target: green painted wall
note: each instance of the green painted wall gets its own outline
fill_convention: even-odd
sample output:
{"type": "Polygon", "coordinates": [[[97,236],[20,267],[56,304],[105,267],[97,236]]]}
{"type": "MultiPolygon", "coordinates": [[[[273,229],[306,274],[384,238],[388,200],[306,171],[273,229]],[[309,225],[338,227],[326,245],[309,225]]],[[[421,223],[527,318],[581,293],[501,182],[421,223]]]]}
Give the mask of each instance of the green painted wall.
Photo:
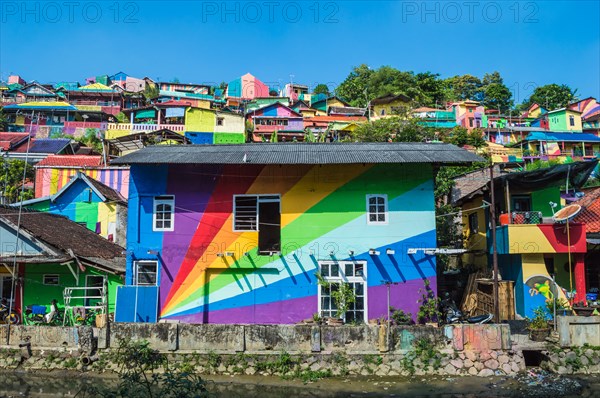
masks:
{"type": "Polygon", "coordinates": [[[237,144],[245,142],[245,134],[235,133],[214,133],[213,138],[214,136],[214,144],[237,144]]]}
{"type": "MultiPolygon", "coordinates": [[[[76,284],[75,278],[66,265],[50,264],[29,264],[25,266],[23,297],[24,306],[31,305],[46,305],[48,312],[51,300],[56,299],[60,309],[64,307],[63,292],[65,287],[86,287],[86,276],[91,275],[98,275],[103,276],[104,274],[89,267],[83,272],[79,272],[79,284],[76,284]],[[44,285],[44,275],[48,274],[59,275],[59,285],[44,285]]],[[[108,292],[109,312],[114,312],[117,285],[118,286],[123,284],[121,278],[112,274],[108,274],[108,292]]],[[[72,302],[77,305],[83,305],[83,300],[72,302]]],[[[78,267],[74,266],[74,270],[78,267]]]]}
{"type": "Polygon", "coordinates": [[[30,209],[39,211],[44,212],[48,212],[50,209],[50,200],[45,200],[45,201],[32,204],[33,205],[25,206],[30,209]]]}
{"type": "Polygon", "coordinates": [[[551,187],[543,190],[532,192],[531,196],[532,206],[532,210],[537,211],[541,211],[544,217],[549,217],[553,216],[551,208],[549,204],[551,201],[560,205],[561,198],[560,197],[560,192],[559,188],[555,187],[551,187]]]}
{"type": "Polygon", "coordinates": [[[199,108],[187,108],[185,118],[185,131],[192,132],[214,132],[215,126],[216,121],[215,112],[210,110],[199,108]]]}
{"type": "Polygon", "coordinates": [[[81,202],[73,203],[72,202],[71,206],[75,206],[75,220],[73,221],[80,223],[85,222],[88,229],[95,231],[96,229],[96,223],[101,220],[98,219],[98,209],[99,203],[95,202],[91,203],[81,202]]]}

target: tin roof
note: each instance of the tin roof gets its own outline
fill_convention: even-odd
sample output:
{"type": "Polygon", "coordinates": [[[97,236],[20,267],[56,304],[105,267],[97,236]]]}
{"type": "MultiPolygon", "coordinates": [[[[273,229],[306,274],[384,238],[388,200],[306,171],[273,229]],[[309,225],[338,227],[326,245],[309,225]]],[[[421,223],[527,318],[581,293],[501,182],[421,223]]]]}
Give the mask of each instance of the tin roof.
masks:
{"type": "Polygon", "coordinates": [[[256,144],[221,145],[151,146],[114,160],[111,164],[116,165],[139,164],[299,164],[352,164],[363,163],[367,164],[390,163],[448,163],[452,164],[484,161],[481,157],[453,145],[441,143],[262,143],[256,144]]]}

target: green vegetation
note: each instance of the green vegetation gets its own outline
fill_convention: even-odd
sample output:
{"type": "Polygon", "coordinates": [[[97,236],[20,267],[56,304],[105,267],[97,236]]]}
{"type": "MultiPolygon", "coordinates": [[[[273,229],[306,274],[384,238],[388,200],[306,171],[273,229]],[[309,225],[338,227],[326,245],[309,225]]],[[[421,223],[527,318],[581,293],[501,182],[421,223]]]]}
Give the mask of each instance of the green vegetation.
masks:
{"type": "Polygon", "coordinates": [[[417,320],[422,324],[429,322],[438,322],[441,315],[439,311],[439,298],[436,297],[435,294],[431,288],[429,279],[425,279],[424,284],[424,288],[419,289],[419,293],[421,294],[421,298],[417,301],[420,305],[419,310],[417,314],[417,320]]]}
{"type": "Polygon", "coordinates": [[[371,69],[368,65],[363,64],[353,68],[349,74],[336,90],[336,94],[354,106],[366,107],[369,101],[375,98],[390,94],[403,94],[411,98],[415,107],[421,106],[436,107],[452,101],[473,100],[480,101],[486,106],[492,109],[497,109],[506,114],[513,106],[512,94],[509,88],[505,85],[499,72],[486,73],[482,78],[467,74],[441,79],[439,74],[430,72],[416,73],[409,71],[401,71],[389,66],[382,66],[377,69],[371,69]]]}
{"type": "Polygon", "coordinates": [[[118,366],[119,383],[115,388],[103,387],[92,385],[87,385],[75,395],[79,397],[102,398],[143,398],[163,397],[167,398],[204,397],[209,397],[206,382],[196,374],[183,372],[170,365],[165,355],[150,348],[148,342],[134,342],[122,340],[115,352],[111,353],[111,361],[118,366]]]}
{"type": "Polygon", "coordinates": [[[328,86],[325,84],[317,84],[314,89],[313,92],[313,94],[324,94],[327,96],[331,95],[330,94],[330,91],[328,86]]]}
{"type": "Polygon", "coordinates": [[[397,325],[404,325],[411,324],[412,322],[412,313],[407,313],[400,309],[396,309],[392,306],[390,307],[391,317],[392,321],[397,325]]]}
{"type": "Polygon", "coordinates": [[[539,306],[533,310],[534,316],[531,318],[526,318],[529,330],[544,329],[549,328],[548,315],[544,307],[539,306]]]}
{"type": "Polygon", "coordinates": [[[413,344],[414,350],[409,351],[403,358],[401,362],[402,367],[411,375],[415,373],[419,365],[424,372],[426,372],[431,368],[434,370],[438,370],[442,365],[442,360],[447,357],[447,355],[438,351],[434,342],[426,337],[414,339],[413,344]]]}
{"type": "Polygon", "coordinates": [[[319,273],[315,273],[319,284],[325,288],[330,290],[332,299],[333,299],[337,309],[336,315],[338,318],[342,318],[348,310],[351,304],[353,304],[356,300],[356,296],[353,288],[349,283],[341,282],[327,282],[319,273]]]}
{"type": "Polygon", "coordinates": [[[524,109],[528,108],[531,104],[536,103],[548,110],[552,110],[564,107],[576,100],[577,96],[577,90],[572,89],[566,85],[548,84],[549,85],[540,86],[535,88],[531,96],[523,102],[522,107],[524,109]]]}
{"type": "Polygon", "coordinates": [[[34,194],[33,190],[26,189],[21,193],[22,189],[24,172],[25,172],[25,182],[33,180],[35,172],[32,166],[20,160],[1,158],[0,177],[0,187],[4,193],[6,203],[13,203],[19,201],[19,199],[26,200],[33,198],[34,194]]]}

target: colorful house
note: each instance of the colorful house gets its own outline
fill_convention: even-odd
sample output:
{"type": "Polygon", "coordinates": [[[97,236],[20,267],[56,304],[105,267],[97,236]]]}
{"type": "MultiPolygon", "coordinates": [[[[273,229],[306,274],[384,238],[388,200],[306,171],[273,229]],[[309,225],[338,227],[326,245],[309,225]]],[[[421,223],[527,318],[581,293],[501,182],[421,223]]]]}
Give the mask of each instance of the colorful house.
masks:
{"type": "Polygon", "coordinates": [[[532,118],[536,119],[544,115],[548,112],[547,110],[536,103],[532,103],[528,108],[521,116],[525,118],[532,118]]]}
{"type": "Polygon", "coordinates": [[[245,112],[250,113],[265,106],[274,104],[275,103],[281,103],[282,105],[289,106],[289,99],[286,97],[257,97],[252,100],[247,102],[245,106],[245,112]]]}
{"type": "MultiPolygon", "coordinates": [[[[597,160],[553,166],[549,168],[523,172],[501,173],[497,166],[494,179],[497,217],[496,237],[499,269],[502,280],[515,281],[514,294],[517,315],[532,317],[534,308],[544,306],[548,297],[567,298],[561,288],[576,292],[574,301],[579,302],[585,299],[586,288],[584,258],[586,251],[586,227],[584,223],[570,222],[568,233],[565,224],[557,223],[552,219],[554,212],[559,210],[560,204],[565,202],[561,196],[561,186],[568,184],[570,192],[583,186],[597,164],[597,160]],[[557,286],[552,283],[552,275],[556,277],[557,286]]],[[[472,172],[457,179],[452,195],[453,204],[462,208],[462,223],[464,230],[466,254],[462,256],[463,266],[487,270],[492,266],[492,246],[490,224],[490,180],[489,169],[472,172]]]]}
{"type": "Polygon", "coordinates": [[[102,183],[91,178],[78,171],[66,185],[53,195],[29,200],[11,205],[17,207],[22,204],[25,208],[64,216],[75,222],[84,226],[112,242],[124,247],[126,246],[127,200],[115,190],[102,183]]]}
{"type": "Polygon", "coordinates": [[[109,166],[105,164],[102,156],[72,155],[51,155],[35,165],[35,197],[37,198],[50,196],[55,194],[71,181],[73,176],[80,172],[104,184],[118,192],[125,198],[128,198],[129,178],[129,168],[109,166]]]}
{"type": "Polygon", "coordinates": [[[113,312],[115,307],[116,287],[122,284],[121,277],[125,270],[125,259],[122,247],[110,242],[84,227],[64,217],[54,214],[25,210],[19,215],[13,207],[0,206],[0,278],[3,298],[12,299],[14,308],[21,309],[28,305],[45,305],[48,311],[52,300],[56,299],[60,308],[65,304],[63,300],[65,288],[76,288],[73,299],[69,302],[71,306],[105,307],[98,303],[104,300],[108,305],[109,312],[113,312]],[[102,299],[80,298],[84,296],[102,296],[102,299]],[[99,292],[108,293],[100,295],[99,292]]]}
{"type": "Polygon", "coordinates": [[[330,108],[333,107],[343,108],[344,107],[350,107],[350,104],[340,98],[336,96],[325,97],[324,95],[320,95],[314,97],[311,102],[311,108],[315,109],[320,112],[317,112],[317,116],[323,116],[327,115],[330,108]]]}
{"type": "Polygon", "coordinates": [[[567,106],[568,109],[576,111],[581,112],[582,119],[586,119],[593,115],[597,115],[600,114],[600,103],[598,103],[596,99],[592,97],[587,98],[573,103],[567,106]]]}
{"type": "Polygon", "coordinates": [[[309,93],[308,86],[299,84],[289,83],[284,86],[284,87],[280,95],[284,96],[288,98],[290,102],[299,100],[300,99],[304,99],[309,100],[310,98],[309,93]]]}
{"type": "Polygon", "coordinates": [[[575,160],[592,159],[597,157],[600,152],[600,137],[591,134],[581,133],[558,133],[537,131],[529,133],[523,140],[514,144],[513,147],[523,149],[524,159],[531,160],[541,159],[543,160],[556,159],[566,163],[575,160]]]}
{"type": "Polygon", "coordinates": [[[131,166],[130,196],[129,201],[127,286],[118,289],[116,320],[125,322],[138,321],[176,320],[192,323],[250,323],[263,324],[296,323],[318,314],[335,317],[336,310],[328,288],[317,284],[316,272],[332,283],[348,282],[354,290],[356,301],[344,315],[345,321],[361,323],[386,315],[389,289],[389,304],[415,314],[428,278],[435,293],[436,287],[435,256],[426,253],[436,247],[434,189],[433,179],[434,167],[441,164],[462,164],[481,160],[477,156],[451,145],[410,143],[354,143],[332,144],[279,143],[209,146],[149,147],[118,159],[115,164],[131,166]]]}
{"type": "Polygon", "coordinates": [[[419,107],[411,111],[413,117],[420,119],[418,123],[426,127],[443,128],[452,128],[456,126],[456,117],[453,111],[442,110],[434,108],[426,107],[419,107]]]}
{"type": "Polygon", "coordinates": [[[452,104],[452,108],[455,113],[456,121],[457,125],[467,128],[470,131],[474,129],[483,127],[483,116],[485,112],[483,105],[482,107],[478,101],[467,100],[452,104]]]}
{"type": "Polygon", "coordinates": [[[185,115],[185,136],[194,144],[233,144],[242,143],[246,140],[244,116],[240,114],[226,111],[221,111],[199,108],[187,108],[185,115]]]}
{"type": "Polygon", "coordinates": [[[304,137],[304,133],[303,118],[301,114],[278,102],[256,109],[246,115],[248,121],[254,127],[253,140],[258,142],[272,139],[275,133],[278,141],[286,140],[291,142],[295,139],[300,139],[304,137]]]}
{"type": "Polygon", "coordinates": [[[268,86],[254,76],[248,73],[232,81],[228,84],[225,96],[236,98],[243,100],[251,100],[257,97],[269,97],[269,90],[268,86]]]}
{"type": "Polygon", "coordinates": [[[598,136],[600,136],[600,112],[589,116],[585,119],[582,120],[582,128],[584,133],[591,134],[598,136]]]}
{"type": "Polygon", "coordinates": [[[376,119],[399,115],[404,116],[409,111],[411,103],[411,99],[407,96],[403,94],[393,95],[395,94],[389,94],[374,99],[370,101],[370,110],[372,119],[376,119]]]}
{"type": "Polygon", "coordinates": [[[579,111],[566,108],[562,108],[560,109],[554,110],[547,113],[548,120],[549,124],[549,130],[555,132],[582,132],[582,127],[581,112],[579,111]]]}
{"type": "Polygon", "coordinates": [[[147,106],[128,110],[124,112],[130,119],[130,123],[109,123],[105,135],[107,139],[113,141],[122,137],[147,133],[152,133],[166,129],[172,132],[180,134],[196,144],[231,143],[240,143],[245,141],[245,130],[244,117],[237,113],[212,109],[208,103],[192,105],[190,101],[173,100],[154,104],[147,106]]]}

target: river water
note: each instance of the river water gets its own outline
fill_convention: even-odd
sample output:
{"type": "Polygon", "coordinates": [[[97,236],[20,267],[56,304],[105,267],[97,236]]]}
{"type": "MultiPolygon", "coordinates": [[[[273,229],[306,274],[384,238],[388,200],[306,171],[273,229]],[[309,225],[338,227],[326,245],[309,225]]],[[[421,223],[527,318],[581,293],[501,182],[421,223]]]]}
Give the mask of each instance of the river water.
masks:
{"type": "MultiPolygon", "coordinates": [[[[535,370],[531,370],[517,377],[494,377],[488,378],[466,377],[439,377],[433,376],[408,378],[353,377],[345,379],[339,378],[324,379],[314,383],[304,384],[300,381],[286,380],[276,377],[244,376],[228,376],[210,377],[209,388],[214,397],[242,398],[347,397],[430,397],[443,398],[520,397],[556,398],[561,397],[600,397],[600,376],[584,376],[560,377],[535,370]]],[[[62,372],[40,373],[2,372],[0,376],[0,397],[30,397],[34,398],[59,397],[74,397],[85,383],[100,383],[104,385],[114,384],[116,379],[85,374],[62,372]]]]}

